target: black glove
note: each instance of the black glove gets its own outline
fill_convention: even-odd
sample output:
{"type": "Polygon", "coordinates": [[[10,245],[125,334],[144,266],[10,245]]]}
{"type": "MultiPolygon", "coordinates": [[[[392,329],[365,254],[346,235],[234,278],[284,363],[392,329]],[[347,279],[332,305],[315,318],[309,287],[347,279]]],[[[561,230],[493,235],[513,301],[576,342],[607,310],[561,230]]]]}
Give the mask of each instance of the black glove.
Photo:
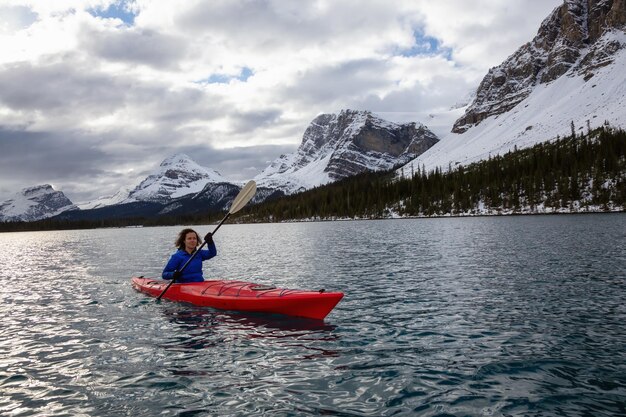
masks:
{"type": "Polygon", "coordinates": [[[178,280],[182,275],[182,271],[175,270],[173,274],[173,278],[172,278],[174,282],[178,280]]]}
{"type": "Polygon", "coordinates": [[[210,232],[206,234],[204,238],[204,241],[209,245],[215,243],[213,242],[212,233],[210,232]]]}

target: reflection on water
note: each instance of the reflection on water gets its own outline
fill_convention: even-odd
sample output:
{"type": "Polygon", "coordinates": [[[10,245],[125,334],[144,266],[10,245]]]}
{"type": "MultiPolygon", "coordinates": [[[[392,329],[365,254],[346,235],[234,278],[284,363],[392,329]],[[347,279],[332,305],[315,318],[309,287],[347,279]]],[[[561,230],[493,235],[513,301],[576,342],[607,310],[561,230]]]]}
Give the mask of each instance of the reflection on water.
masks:
{"type": "Polygon", "coordinates": [[[536,416],[585,415],[626,415],[625,321],[626,275],[626,215],[513,217],[224,226],[215,237],[220,255],[205,264],[205,277],[250,280],[282,287],[341,290],[347,295],[324,322],[278,316],[221,311],[155,300],[131,289],[129,278],[133,275],[158,276],[173,249],[172,242],[180,227],[0,234],[0,402],[0,415],[66,415],[70,416],[173,415],[513,415],[536,416]]]}
{"type": "Polygon", "coordinates": [[[311,349],[313,353],[304,355],[303,359],[312,358],[321,351],[323,355],[332,356],[338,352],[325,349],[315,348],[313,344],[319,341],[325,342],[338,340],[338,335],[333,333],[336,327],[323,321],[276,315],[222,311],[188,305],[182,307],[174,303],[164,302],[171,305],[163,308],[162,312],[169,322],[180,326],[187,338],[178,340],[172,344],[162,346],[170,350],[182,349],[202,349],[215,345],[214,339],[218,334],[221,338],[220,342],[231,342],[236,339],[242,338],[257,339],[282,339],[273,343],[290,345],[296,343],[306,350],[311,349]]]}

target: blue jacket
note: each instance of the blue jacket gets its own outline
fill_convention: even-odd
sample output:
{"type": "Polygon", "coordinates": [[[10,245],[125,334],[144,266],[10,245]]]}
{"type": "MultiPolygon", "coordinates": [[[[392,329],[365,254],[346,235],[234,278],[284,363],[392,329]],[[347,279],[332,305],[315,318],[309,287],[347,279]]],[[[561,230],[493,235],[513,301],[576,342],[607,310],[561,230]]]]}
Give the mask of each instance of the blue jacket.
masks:
{"type": "MultiPolygon", "coordinates": [[[[216,247],[214,243],[208,245],[208,250],[201,250],[187,266],[183,272],[181,277],[175,282],[183,283],[196,282],[200,282],[204,281],[202,270],[202,262],[211,258],[217,255],[216,247]]],[[[173,273],[184,266],[191,256],[184,250],[179,250],[173,254],[164,269],[162,275],[162,279],[171,280],[173,277],[173,273]]]]}

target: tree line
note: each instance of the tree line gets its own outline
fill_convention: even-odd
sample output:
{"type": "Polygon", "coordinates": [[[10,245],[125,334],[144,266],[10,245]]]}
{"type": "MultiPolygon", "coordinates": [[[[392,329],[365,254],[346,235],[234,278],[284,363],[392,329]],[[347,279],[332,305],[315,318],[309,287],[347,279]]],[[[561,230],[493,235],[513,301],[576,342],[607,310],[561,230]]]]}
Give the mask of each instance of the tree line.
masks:
{"type": "Polygon", "coordinates": [[[538,144],[529,148],[511,151],[467,166],[449,166],[447,171],[437,168],[428,172],[424,167],[417,167],[410,173],[404,168],[398,177],[397,170],[376,173],[368,172],[331,184],[249,208],[244,213],[248,221],[270,222],[303,219],[362,218],[381,218],[396,214],[400,216],[427,216],[513,213],[526,213],[572,211],[626,210],[626,132],[605,126],[592,131],[538,144]]]}
{"type": "MultiPolygon", "coordinates": [[[[408,173],[407,168],[383,172],[367,172],[303,192],[248,207],[233,216],[232,222],[275,222],[295,220],[324,220],[342,218],[383,218],[391,216],[427,216],[514,213],[609,211],[626,211],[626,131],[606,126],[577,135],[572,128],[572,135],[523,149],[518,149],[465,166],[448,166],[447,170],[417,167],[408,173]]],[[[0,231],[41,230],[191,224],[206,224],[219,221],[225,213],[208,212],[202,214],[102,220],[61,221],[49,219],[33,222],[14,222],[0,223],[0,231]]]]}

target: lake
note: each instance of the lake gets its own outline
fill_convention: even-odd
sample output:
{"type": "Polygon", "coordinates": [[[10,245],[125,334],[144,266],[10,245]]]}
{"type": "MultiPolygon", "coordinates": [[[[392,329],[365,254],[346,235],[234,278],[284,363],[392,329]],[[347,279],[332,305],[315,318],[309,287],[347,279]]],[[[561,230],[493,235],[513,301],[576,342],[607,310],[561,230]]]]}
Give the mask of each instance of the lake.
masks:
{"type": "MultiPolygon", "coordinates": [[[[286,287],[345,291],[345,297],[323,322],[277,316],[220,311],[163,301],[159,302],[130,288],[131,275],[159,276],[171,253],[179,227],[134,228],[0,234],[0,415],[108,416],[299,415],[368,416],[626,416],[626,214],[583,215],[486,217],[274,224],[224,225],[215,236],[219,256],[204,264],[205,278],[246,280],[286,287]]],[[[201,236],[215,226],[198,226],[201,236]]]]}

